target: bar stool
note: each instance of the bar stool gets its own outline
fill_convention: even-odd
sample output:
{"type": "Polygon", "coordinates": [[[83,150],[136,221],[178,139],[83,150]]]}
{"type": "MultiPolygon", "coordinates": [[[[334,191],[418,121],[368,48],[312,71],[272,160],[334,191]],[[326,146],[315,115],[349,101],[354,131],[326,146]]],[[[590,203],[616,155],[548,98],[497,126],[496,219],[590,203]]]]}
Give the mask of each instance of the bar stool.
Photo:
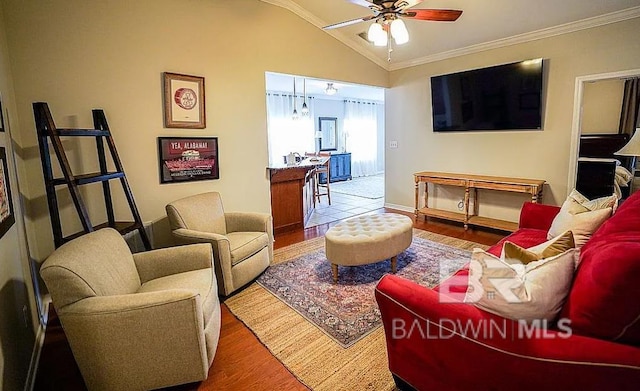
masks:
{"type": "Polygon", "coordinates": [[[314,177],[314,198],[313,196],[314,208],[316,203],[316,198],[318,203],[320,202],[320,196],[327,196],[328,204],[331,205],[330,186],[330,159],[331,155],[329,152],[307,153],[309,152],[305,153],[305,157],[316,157],[327,158],[326,162],[320,165],[317,165],[314,169],[313,175],[314,177]],[[326,184],[320,184],[320,174],[323,174],[324,172],[326,179],[326,184]],[[325,191],[321,191],[322,188],[325,191]]]}

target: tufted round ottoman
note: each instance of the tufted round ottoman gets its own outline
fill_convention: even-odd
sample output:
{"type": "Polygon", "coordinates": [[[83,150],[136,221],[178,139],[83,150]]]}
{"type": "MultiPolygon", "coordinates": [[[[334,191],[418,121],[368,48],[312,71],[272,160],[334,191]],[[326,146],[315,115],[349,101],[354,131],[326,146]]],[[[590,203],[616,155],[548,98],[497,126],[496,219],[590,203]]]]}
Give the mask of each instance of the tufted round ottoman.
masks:
{"type": "Polygon", "coordinates": [[[366,215],[349,219],[337,224],[326,232],[325,239],[325,247],[326,257],[332,265],[334,283],[338,281],[338,265],[347,266],[354,266],[374,263],[391,258],[391,269],[394,274],[396,270],[397,255],[409,247],[412,241],[412,228],[413,224],[411,218],[399,214],[385,213],[384,214],[366,215]]]}

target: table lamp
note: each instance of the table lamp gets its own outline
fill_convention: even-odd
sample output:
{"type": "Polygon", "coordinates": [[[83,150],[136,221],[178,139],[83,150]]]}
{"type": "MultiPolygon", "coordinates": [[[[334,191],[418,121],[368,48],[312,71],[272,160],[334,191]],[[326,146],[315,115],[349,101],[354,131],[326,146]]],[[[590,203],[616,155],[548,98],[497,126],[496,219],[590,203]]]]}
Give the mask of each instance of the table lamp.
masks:
{"type": "MultiPolygon", "coordinates": [[[[621,149],[614,153],[615,155],[639,157],[640,155],[640,128],[636,128],[635,132],[631,138],[621,149]]],[[[634,192],[633,191],[633,183],[635,176],[635,168],[636,162],[634,162],[632,173],[634,176],[631,181],[630,186],[630,193],[634,192]]]]}

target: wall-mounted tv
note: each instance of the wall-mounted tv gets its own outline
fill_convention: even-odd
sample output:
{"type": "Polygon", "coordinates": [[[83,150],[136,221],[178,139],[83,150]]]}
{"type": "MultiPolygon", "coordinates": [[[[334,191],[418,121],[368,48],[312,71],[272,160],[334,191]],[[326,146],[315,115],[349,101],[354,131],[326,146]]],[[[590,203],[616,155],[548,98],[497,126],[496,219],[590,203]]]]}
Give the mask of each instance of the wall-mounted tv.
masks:
{"type": "Polygon", "coordinates": [[[537,59],[450,74],[431,77],[431,85],[433,128],[435,132],[456,131],[521,130],[534,130],[542,128],[543,75],[543,59],[537,59]]]}

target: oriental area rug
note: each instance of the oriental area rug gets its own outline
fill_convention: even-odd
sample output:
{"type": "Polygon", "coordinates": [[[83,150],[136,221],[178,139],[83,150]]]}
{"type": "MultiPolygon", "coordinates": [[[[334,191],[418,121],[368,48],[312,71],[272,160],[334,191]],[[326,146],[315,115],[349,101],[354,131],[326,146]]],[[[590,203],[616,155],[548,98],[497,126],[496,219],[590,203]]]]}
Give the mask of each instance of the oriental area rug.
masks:
{"type": "MultiPolygon", "coordinates": [[[[378,308],[374,296],[375,285],[382,276],[390,271],[389,261],[368,265],[346,268],[341,267],[338,285],[332,282],[331,268],[324,255],[324,238],[320,237],[276,250],[272,266],[253,284],[238,294],[226,300],[225,304],[300,381],[313,390],[394,390],[394,383],[387,366],[385,339],[378,308]]],[[[433,287],[464,265],[470,257],[470,251],[475,247],[486,249],[485,245],[414,229],[413,243],[398,259],[398,275],[428,287],[433,287]]]]}

